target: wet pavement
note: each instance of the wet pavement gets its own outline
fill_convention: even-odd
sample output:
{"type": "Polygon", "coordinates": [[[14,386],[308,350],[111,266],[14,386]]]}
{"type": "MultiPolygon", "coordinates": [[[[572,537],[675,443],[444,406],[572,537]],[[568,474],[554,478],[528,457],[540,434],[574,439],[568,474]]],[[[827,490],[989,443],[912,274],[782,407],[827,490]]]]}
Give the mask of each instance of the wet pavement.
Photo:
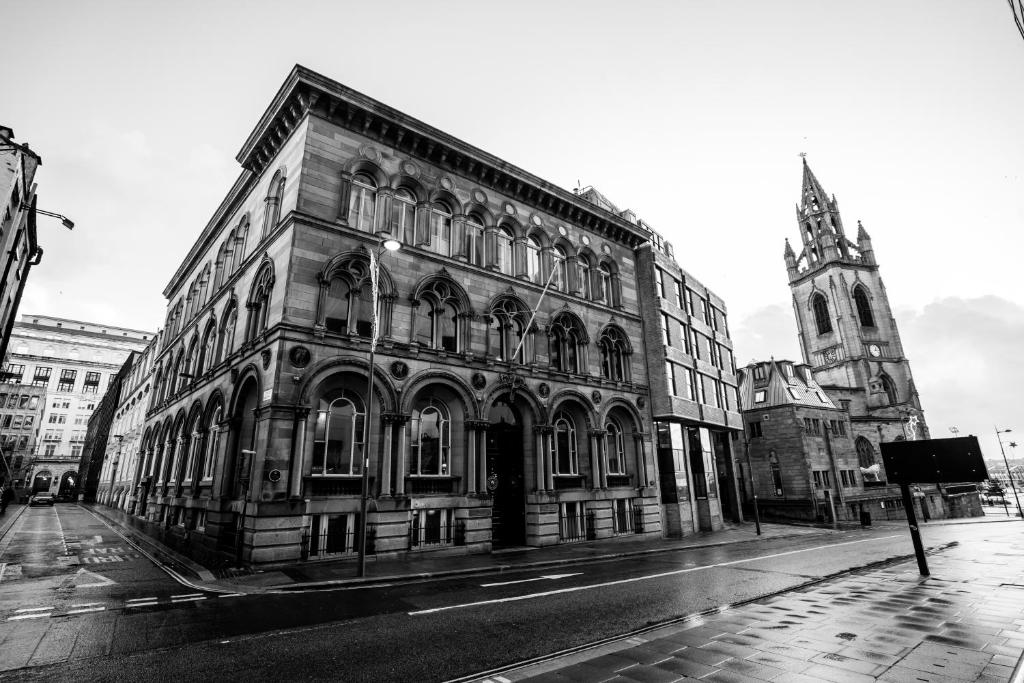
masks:
{"type": "Polygon", "coordinates": [[[521,681],[560,683],[568,681],[783,681],[797,683],[816,681],[1017,681],[1024,645],[1024,544],[1014,526],[1014,533],[994,542],[983,538],[957,544],[929,556],[932,577],[921,577],[913,560],[880,569],[863,571],[739,606],[729,606],[714,613],[691,617],[678,623],[636,633],[566,655],[525,666],[497,671],[475,680],[502,682],[521,681]]]}

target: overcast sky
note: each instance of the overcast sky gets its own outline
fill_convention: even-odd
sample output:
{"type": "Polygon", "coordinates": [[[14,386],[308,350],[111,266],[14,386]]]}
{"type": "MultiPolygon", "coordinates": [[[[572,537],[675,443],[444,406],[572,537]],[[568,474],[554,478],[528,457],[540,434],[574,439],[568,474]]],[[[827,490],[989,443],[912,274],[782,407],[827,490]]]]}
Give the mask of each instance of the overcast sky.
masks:
{"type": "Polygon", "coordinates": [[[793,208],[799,198],[802,152],[828,192],[836,194],[846,227],[861,219],[869,231],[934,437],[945,436],[950,425],[981,436],[986,457],[999,457],[992,424],[1019,429],[1024,456],[1024,342],[1024,236],[1024,45],[1005,0],[652,2],[254,2],[40,2],[6,2],[0,54],[0,119],[44,158],[38,177],[39,207],[65,214],[77,223],[70,234],[49,218],[39,221],[44,260],[31,274],[20,311],[154,330],[165,317],[164,287],[241,169],[233,158],[292,66],[298,62],[568,189],[593,184],[621,208],[630,207],[675,244],[678,261],[726,300],[738,361],[799,356],[783,258],[784,237],[799,241],[793,208]]]}

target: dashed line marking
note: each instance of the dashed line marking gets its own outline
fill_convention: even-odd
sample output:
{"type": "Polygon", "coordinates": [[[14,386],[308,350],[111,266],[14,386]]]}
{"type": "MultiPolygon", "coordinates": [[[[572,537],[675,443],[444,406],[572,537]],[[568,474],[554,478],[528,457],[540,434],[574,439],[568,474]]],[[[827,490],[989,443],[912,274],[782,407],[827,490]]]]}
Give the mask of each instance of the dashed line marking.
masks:
{"type": "Polygon", "coordinates": [[[51,606],[47,607],[43,607],[21,608],[14,611],[17,613],[29,612],[46,611],[51,611],[55,609],[54,607],[51,606]]]}
{"type": "Polygon", "coordinates": [[[46,612],[44,613],[35,613],[23,614],[10,617],[6,620],[9,621],[20,620],[38,618],[48,618],[53,614],[50,612],[46,612]]]}
{"type": "Polygon", "coordinates": [[[152,601],[142,602],[134,602],[130,604],[125,604],[125,609],[129,608],[142,607],[152,606],[158,604],[157,600],[153,599],[152,601]]]}
{"type": "Polygon", "coordinates": [[[222,594],[217,597],[222,598],[228,598],[241,597],[247,594],[239,593],[231,593],[229,594],[222,594]]]}
{"type": "Polygon", "coordinates": [[[177,598],[172,598],[172,604],[176,604],[188,602],[193,602],[197,601],[206,600],[206,596],[197,596],[193,597],[177,598]]]}
{"type": "Polygon", "coordinates": [[[154,596],[149,596],[151,597],[146,597],[129,599],[125,600],[126,604],[129,603],[148,601],[154,601],[158,599],[158,598],[154,596]]]}
{"type": "Polygon", "coordinates": [[[79,609],[69,610],[64,615],[69,615],[86,613],[103,611],[107,610],[105,606],[99,606],[97,607],[91,607],[79,609]]]}
{"type": "Polygon", "coordinates": [[[81,608],[92,607],[104,604],[100,602],[93,602],[89,603],[72,604],[68,607],[75,608],[81,608]]]}
{"type": "Polygon", "coordinates": [[[204,595],[201,593],[193,593],[189,594],[172,595],[171,600],[182,598],[192,598],[204,595]]]}

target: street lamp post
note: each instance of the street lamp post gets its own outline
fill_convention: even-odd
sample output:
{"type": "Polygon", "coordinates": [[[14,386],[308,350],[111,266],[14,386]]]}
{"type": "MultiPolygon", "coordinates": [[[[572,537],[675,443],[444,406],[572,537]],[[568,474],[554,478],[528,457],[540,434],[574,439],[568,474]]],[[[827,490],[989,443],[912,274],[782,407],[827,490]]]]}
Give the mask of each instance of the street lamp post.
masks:
{"type": "Polygon", "coordinates": [[[999,430],[998,427],[994,427],[999,443],[1002,456],[1003,457],[1010,485],[1013,492],[1018,510],[1018,515],[1024,520],[1024,511],[1022,511],[1019,499],[1005,453],[1005,450],[1000,435],[1004,433],[1008,433],[1012,432],[1012,429],[999,430]]]}
{"type": "Polygon", "coordinates": [[[118,440],[118,449],[112,464],[111,484],[108,493],[108,506],[113,507],[113,503],[114,487],[116,478],[116,474],[121,454],[121,451],[124,435],[116,434],[112,437],[118,440]]]}
{"type": "Polygon", "coordinates": [[[371,328],[367,384],[367,401],[365,410],[363,430],[363,458],[361,484],[361,500],[359,524],[357,577],[365,577],[367,522],[367,515],[369,496],[370,427],[372,422],[374,385],[373,380],[378,317],[378,282],[381,257],[388,251],[397,251],[402,245],[386,233],[378,233],[378,238],[376,252],[371,252],[371,275],[373,323],[371,328]]]}
{"type": "Polygon", "coordinates": [[[753,501],[753,506],[756,535],[761,536],[761,528],[759,514],[758,499],[756,483],[754,477],[754,473],[751,464],[749,449],[749,442],[744,430],[743,437],[745,456],[747,466],[748,476],[751,488],[753,501]]]}

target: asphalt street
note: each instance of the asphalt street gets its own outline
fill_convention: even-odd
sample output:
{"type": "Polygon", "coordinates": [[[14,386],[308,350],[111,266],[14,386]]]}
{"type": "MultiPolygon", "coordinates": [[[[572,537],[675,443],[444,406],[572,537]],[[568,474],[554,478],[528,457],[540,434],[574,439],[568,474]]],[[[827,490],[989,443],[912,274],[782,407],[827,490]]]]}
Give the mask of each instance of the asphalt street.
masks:
{"type": "MultiPolygon", "coordinates": [[[[663,621],[756,598],[858,566],[912,553],[908,531],[894,528],[808,534],[797,537],[668,552],[540,570],[377,586],[240,595],[196,590],[166,573],[90,512],[73,504],[27,510],[13,530],[13,539],[0,558],[6,569],[0,579],[0,667],[11,680],[182,680],[205,679],[228,680],[444,680],[581,645],[663,621]]],[[[1020,533],[1016,524],[924,526],[925,545],[936,546],[956,541],[998,545],[1001,536],[1020,533]]]]}

